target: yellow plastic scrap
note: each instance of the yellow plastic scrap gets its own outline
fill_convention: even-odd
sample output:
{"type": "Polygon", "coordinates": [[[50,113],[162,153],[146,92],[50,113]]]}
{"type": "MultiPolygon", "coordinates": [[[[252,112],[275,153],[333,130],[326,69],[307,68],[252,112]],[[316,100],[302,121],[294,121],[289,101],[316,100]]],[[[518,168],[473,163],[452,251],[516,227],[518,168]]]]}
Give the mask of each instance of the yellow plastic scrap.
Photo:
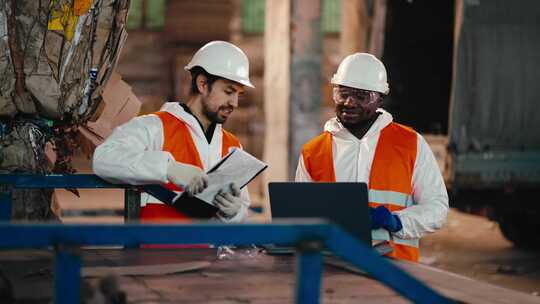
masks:
{"type": "Polygon", "coordinates": [[[65,36],[66,40],[71,41],[74,35],[78,21],[78,17],[87,13],[93,1],[91,0],[75,0],[72,5],[65,4],[61,6],[61,10],[52,10],[50,19],[48,23],[48,30],[63,31],[65,36]]]}
{"type": "MultiPolygon", "coordinates": [[[[51,10],[50,17],[48,24],[48,30],[58,30],[63,31],[64,29],[64,24],[66,24],[65,16],[66,16],[65,12],[66,6],[64,6],[66,5],[62,6],[61,10],[53,9],[51,10]]],[[[53,5],[56,1],[53,1],[51,4],[51,9],[53,5]]]]}
{"type": "Polygon", "coordinates": [[[64,30],[66,40],[71,41],[75,33],[76,28],[78,19],[78,16],[71,16],[68,20],[68,22],[64,30]]]}

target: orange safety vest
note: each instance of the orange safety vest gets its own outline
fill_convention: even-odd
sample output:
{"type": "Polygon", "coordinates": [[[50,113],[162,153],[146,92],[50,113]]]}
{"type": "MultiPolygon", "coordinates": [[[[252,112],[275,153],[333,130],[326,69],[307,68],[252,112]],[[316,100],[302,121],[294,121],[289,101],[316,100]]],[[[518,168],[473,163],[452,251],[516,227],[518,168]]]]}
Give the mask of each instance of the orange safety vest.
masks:
{"type": "MultiPolygon", "coordinates": [[[[381,130],[372,165],[368,185],[368,191],[369,206],[374,207],[383,205],[391,211],[402,210],[414,204],[412,197],[412,180],[417,151],[417,134],[408,127],[395,123],[391,123],[381,130]]],[[[325,132],[303,145],[302,154],[305,167],[313,180],[319,182],[336,182],[333,163],[332,136],[329,132],[325,132]]],[[[392,236],[382,229],[372,230],[372,239],[377,240],[389,240],[395,250],[387,256],[418,262],[419,258],[419,239],[402,239],[392,236]]]]}
{"type": "MultiPolygon", "coordinates": [[[[163,151],[167,151],[171,153],[175,160],[179,162],[193,165],[204,169],[194,142],[186,123],[167,112],[157,112],[155,113],[161,120],[163,125],[164,135],[163,151]]],[[[165,204],[148,203],[141,208],[140,219],[141,223],[170,222],[189,222],[190,218],[173,207],[165,204]]],[[[222,129],[222,157],[226,155],[231,147],[240,147],[240,141],[232,134],[222,129]]],[[[180,191],[182,190],[170,182],[165,185],[168,189],[175,191],[180,191]]]]}

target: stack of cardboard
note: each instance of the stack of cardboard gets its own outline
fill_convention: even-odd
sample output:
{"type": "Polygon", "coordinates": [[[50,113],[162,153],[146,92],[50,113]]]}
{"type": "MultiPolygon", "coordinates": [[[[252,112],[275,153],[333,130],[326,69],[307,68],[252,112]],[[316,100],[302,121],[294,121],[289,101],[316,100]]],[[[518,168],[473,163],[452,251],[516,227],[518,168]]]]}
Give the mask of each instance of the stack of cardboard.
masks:
{"type": "Polygon", "coordinates": [[[82,150],[88,156],[92,155],[95,147],[103,142],[103,140],[109,136],[114,128],[126,122],[139,114],[141,107],[141,103],[138,98],[134,95],[130,86],[122,80],[121,76],[114,71],[102,94],[103,100],[93,119],[84,126],[79,127],[79,131],[81,135],[80,140],[82,150]]]}

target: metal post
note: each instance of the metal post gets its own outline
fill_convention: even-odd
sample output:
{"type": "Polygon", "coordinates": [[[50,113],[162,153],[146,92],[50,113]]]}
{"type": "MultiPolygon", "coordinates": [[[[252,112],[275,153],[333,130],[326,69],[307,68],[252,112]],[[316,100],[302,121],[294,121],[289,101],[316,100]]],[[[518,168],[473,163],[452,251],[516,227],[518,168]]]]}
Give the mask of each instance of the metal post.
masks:
{"type": "Polygon", "coordinates": [[[126,188],[124,198],[124,218],[125,222],[138,222],[140,215],[140,192],[133,188],[126,188]]]}
{"type": "MultiPolygon", "coordinates": [[[[140,214],[140,193],[137,189],[133,188],[126,188],[124,196],[124,219],[125,223],[139,222],[140,214]]],[[[140,244],[126,244],[123,248],[138,248],[140,244]]]]}
{"type": "Polygon", "coordinates": [[[294,179],[299,154],[300,156],[302,145],[320,133],[321,126],[320,121],[321,105],[321,68],[322,48],[321,19],[321,0],[291,0],[291,47],[290,82],[290,113],[295,116],[289,120],[289,164],[288,169],[290,178],[294,179]]]}
{"type": "Polygon", "coordinates": [[[297,252],[297,272],[296,303],[300,304],[309,303],[320,303],[321,275],[322,277],[322,254],[321,256],[322,244],[320,241],[301,242],[297,252]]]}
{"type": "Polygon", "coordinates": [[[80,250],[78,247],[65,247],[61,245],[56,247],[55,254],[55,270],[54,274],[55,284],[55,303],[57,304],[80,303],[80,269],[81,265],[80,250]]]}
{"type": "Polygon", "coordinates": [[[9,221],[11,218],[12,209],[12,205],[11,194],[8,192],[0,192],[0,221],[9,221]]]}

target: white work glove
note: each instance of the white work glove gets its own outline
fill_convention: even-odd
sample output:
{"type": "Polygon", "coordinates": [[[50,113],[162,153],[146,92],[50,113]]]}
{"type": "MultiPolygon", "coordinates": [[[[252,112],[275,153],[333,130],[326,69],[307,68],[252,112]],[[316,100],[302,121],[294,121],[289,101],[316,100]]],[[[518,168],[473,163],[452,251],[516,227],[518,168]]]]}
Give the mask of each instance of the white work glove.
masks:
{"type": "Polygon", "coordinates": [[[167,170],[167,177],[170,182],[184,189],[184,192],[191,196],[195,195],[203,191],[208,185],[208,177],[199,167],[174,161],[170,161],[168,165],[167,170]]]}
{"type": "Polygon", "coordinates": [[[230,219],[237,215],[246,204],[240,197],[240,190],[233,182],[230,186],[230,192],[220,191],[218,193],[215,197],[213,203],[220,209],[217,213],[219,217],[226,219],[230,219]]]}

